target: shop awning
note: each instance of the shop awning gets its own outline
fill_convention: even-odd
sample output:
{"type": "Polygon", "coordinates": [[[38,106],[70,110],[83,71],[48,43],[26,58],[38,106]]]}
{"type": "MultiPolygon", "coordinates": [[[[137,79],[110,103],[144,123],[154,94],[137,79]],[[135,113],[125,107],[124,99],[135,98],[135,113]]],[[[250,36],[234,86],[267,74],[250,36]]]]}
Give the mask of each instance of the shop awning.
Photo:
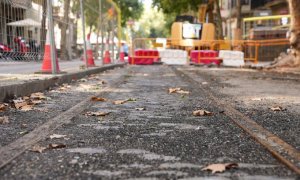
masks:
{"type": "Polygon", "coordinates": [[[29,18],[26,19],[17,21],[16,21],[8,23],[6,24],[9,26],[24,27],[40,27],[41,25],[41,23],[29,18]]]}

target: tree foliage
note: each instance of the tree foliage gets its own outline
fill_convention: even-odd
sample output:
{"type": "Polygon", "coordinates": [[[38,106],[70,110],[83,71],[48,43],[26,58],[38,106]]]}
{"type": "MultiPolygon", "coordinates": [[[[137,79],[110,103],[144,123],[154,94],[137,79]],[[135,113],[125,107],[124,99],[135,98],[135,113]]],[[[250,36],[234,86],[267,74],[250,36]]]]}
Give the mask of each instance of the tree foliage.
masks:
{"type": "MultiPolygon", "coordinates": [[[[125,26],[128,19],[138,19],[141,15],[143,11],[143,4],[138,0],[114,0],[114,2],[118,5],[121,10],[122,18],[122,26],[125,26]]],[[[97,27],[97,21],[99,18],[99,10],[100,12],[99,5],[99,0],[84,0],[84,10],[87,27],[88,26],[95,28],[97,27]]],[[[107,14],[110,8],[112,8],[112,5],[105,0],[102,0],[102,12],[105,16],[107,14]]],[[[76,13],[80,12],[80,2],[79,0],[75,0],[73,1],[72,12],[76,13]]],[[[114,16],[116,16],[116,13],[114,13],[114,16]]]]}
{"type": "MultiPolygon", "coordinates": [[[[170,16],[165,16],[162,11],[159,11],[157,7],[151,8],[147,7],[149,8],[143,8],[145,9],[141,17],[137,23],[139,26],[140,27],[136,33],[138,36],[145,37],[155,38],[158,37],[166,37],[168,34],[169,32],[167,27],[166,29],[166,24],[170,24],[169,23],[168,21],[170,16]]],[[[174,20],[175,19],[172,19],[172,23],[174,20]]]]}
{"type": "Polygon", "coordinates": [[[143,3],[138,0],[114,0],[119,7],[120,7],[122,15],[122,26],[125,26],[127,21],[130,19],[139,19],[143,11],[143,3]]]}
{"type": "Polygon", "coordinates": [[[192,11],[198,11],[198,6],[206,0],[153,0],[153,4],[163,10],[164,13],[168,14],[173,13],[180,14],[191,10],[192,11]]]}

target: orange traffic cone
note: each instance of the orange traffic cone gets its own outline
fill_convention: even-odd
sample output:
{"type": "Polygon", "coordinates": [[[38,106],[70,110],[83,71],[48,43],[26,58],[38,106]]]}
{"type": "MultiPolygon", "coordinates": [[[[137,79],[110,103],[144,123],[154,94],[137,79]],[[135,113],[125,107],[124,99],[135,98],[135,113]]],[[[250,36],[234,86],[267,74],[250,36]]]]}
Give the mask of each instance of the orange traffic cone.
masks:
{"type": "MultiPolygon", "coordinates": [[[[52,69],[51,56],[51,50],[50,37],[51,39],[50,34],[48,29],[47,33],[45,46],[44,50],[44,54],[42,68],[40,73],[52,73],[52,69]]],[[[56,48],[55,48],[56,70],[57,74],[58,73],[60,72],[59,67],[57,56],[56,48]]]]}
{"type": "Polygon", "coordinates": [[[120,62],[124,62],[125,60],[125,54],[123,46],[123,44],[122,42],[120,49],[120,59],[119,57],[120,61],[120,62]]]}
{"type": "Polygon", "coordinates": [[[107,39],[105,47],[105,52],[103,64],[110,64],[111,62],[110,54],[109,49],[109,40],[107,39]]]}
{"type": "Polygon", "coordinates": [[[87,57],[87,66],[90,67],[94,67],[95,65],[94,61],[93,52],[90,41],[90,34],[88,34],[87,37],[87,41],[86,43],[87,47],[86,51],[87,57]]]}

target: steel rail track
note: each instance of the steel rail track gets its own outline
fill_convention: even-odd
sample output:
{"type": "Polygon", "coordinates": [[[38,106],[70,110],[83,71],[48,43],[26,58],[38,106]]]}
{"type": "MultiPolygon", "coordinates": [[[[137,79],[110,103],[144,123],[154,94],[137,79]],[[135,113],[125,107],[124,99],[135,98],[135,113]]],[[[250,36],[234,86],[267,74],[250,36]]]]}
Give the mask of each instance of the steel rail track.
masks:
{"type": "Polygon", "coordinates": [[[114,81],[107,87],[106,87],[94,95],[83,100],[68,110],[58,115],[51,119],[50,119],[40,126],[36,128],[29,133],[19,138],[7,145],[0,148],[0,170],[13,160],[22,154],[31,147],[35,144],[49,136],[52,132],[61,126],[70,122],[74,117],[78,115],[86,109],[90,107],[94,103],[90,99],[94,96],[104,96],[111,88],[115,88],[121,85],[124,81],[126,77],[125,75],[129,73],[127,68],[120,76],[120,78],[114,81]]]}
{"type": "Polygon", "coordinates": [[[205,95],[215,103],[217,107],[222,107],[224,114],[228,116],[234,123],[252,137],[255,141],[259,143],[267,150],[278,160],[285,165],[290,169],[300,175],[300,152],[292,146],[284,141],[274,134],[267,130],[250,118],[246,116],[234,108],[227,102],[225,102],[214,95],[211,90],[206,88],[200,83],[192,77],[186,73],[184,71],[172,66],[171,68],[175,73],[179,77],[195,86],[200,88],[205,95]]]}

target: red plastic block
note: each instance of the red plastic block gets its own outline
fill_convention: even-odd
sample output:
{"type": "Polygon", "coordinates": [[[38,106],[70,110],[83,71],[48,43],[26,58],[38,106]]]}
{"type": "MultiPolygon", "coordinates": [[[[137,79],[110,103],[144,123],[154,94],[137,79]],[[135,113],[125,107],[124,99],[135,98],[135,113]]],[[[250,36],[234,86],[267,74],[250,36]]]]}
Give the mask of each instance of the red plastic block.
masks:
{"type": "Polygon", "coordinates": [[[213,64],[220,65],[221,61],[220,57],[219,59],[218,57],[218,53],[217,51],[209,50],[193,50],[190,55],[191,63],[200,64],[213,64]]]}
{"type": "Polygon", "coordinates": [[[142,65],[153,65],[154,63],[154,58],[136,57],[138,56],[134,57],[129,57],[129,64],[142,65]]]}

